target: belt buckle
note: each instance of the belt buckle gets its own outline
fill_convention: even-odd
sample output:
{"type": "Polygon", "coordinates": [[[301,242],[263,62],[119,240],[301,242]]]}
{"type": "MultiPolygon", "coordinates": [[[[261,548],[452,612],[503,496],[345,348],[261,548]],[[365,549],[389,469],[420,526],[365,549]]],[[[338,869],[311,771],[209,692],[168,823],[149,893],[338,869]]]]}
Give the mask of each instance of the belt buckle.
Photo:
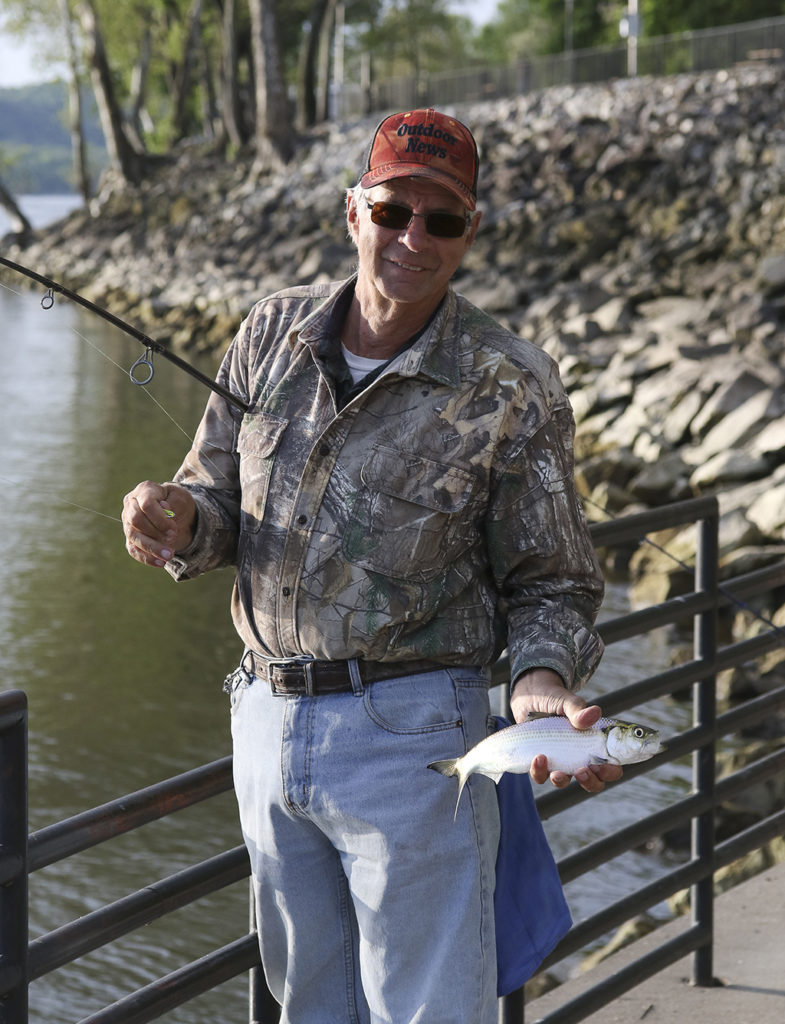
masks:
{"type": "Polygon", "coordinates": [[[302,669],[305,682],[305,693],[309,696],[314,696],[314,676],[313,669],[314,659],[307,656],[298,656],[290,658],[267,659],[265,663],[268,673],[271,690],[274,695],[280,695],[276,687],[271,668],[298,668],[302,669]]]}

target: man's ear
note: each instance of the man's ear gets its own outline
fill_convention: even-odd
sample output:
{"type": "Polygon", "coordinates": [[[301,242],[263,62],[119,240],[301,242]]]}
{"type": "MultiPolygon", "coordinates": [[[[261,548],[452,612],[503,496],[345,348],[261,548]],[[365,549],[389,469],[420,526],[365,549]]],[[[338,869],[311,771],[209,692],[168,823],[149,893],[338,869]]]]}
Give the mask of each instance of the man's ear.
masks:
{"type": "Polygon", "coordinates": [[[350,237],[357,246],[358,239],[358,220],[359,216],[353,190],[347,190],[346,209],[347,229],[350,237]]]}
{"type": "Polygon", "coordinates": [[[482,218],[482,212],[478,211],[473,216],[471,225],[467,239],[467,250],[473,243],[482,218]]]}

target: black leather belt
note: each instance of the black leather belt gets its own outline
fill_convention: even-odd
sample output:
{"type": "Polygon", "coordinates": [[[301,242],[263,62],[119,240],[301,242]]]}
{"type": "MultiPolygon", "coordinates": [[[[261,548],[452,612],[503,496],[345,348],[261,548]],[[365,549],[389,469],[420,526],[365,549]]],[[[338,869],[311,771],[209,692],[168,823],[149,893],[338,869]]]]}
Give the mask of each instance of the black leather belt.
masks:
{"type": "MultiPolygon", "coordinates": [[[[241,663],[246,670],[269,682],[273,693],[279,695],[306,695],[313,696],[353,691],[353,687],[349,664],[346,660],[332,661],[308,659],[304,658],[266,660],[251,652],[247,652],[241,663]]],[[[395,662],[370,662],[357,659],[357,664],[362,682],[367,684],[386,679],[418,673],[433,671],[444,667],[437,663],[423,659],[395,662]]]]}

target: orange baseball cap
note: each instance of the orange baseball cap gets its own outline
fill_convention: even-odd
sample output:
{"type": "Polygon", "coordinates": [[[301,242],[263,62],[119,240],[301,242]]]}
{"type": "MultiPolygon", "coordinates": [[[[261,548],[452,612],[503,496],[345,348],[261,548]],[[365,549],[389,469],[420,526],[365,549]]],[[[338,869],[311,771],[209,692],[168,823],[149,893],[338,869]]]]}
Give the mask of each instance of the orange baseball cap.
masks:
{"type": "Polygon", "coordinates": [[[365,171],[360,181],[362,187],[367,188],[398,177],[423,177],[442,185],[460,199],[470,211],[475,211],[479,160],[477,146],[472,134],[466,126],[456,119],[430,108],[392,114],[385,118],[377,128],[370,147],[365,171]]]}

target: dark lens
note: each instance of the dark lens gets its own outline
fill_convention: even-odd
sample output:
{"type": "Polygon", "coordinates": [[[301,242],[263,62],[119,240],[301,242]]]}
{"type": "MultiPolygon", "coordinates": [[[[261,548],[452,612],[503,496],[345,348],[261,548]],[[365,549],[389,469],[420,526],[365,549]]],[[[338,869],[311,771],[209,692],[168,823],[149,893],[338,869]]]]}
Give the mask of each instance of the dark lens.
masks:
{"type": "Polygon", "coordinates": [[[437,237],[452,238],[457,238],[462,236],[466,229],[466,220],[461,216],[456,214],[438,213],[426,214],[426,229],[432,235],[437,237]]]}
{"type": "MultiPolygon", "coordinates": [[[[412,210],[402,205],[381,201],[369,205],[372,222],[379,226],[394,230],[403,230],[409,225],[414,215],[412,210]]],[[[465,218],[456,214],[435,212],[424,215],[426,229],[433,237],[452,238],[462,237],[467,227],[465,218]]]]}
{"type": "Polygon", "coordinates": [[[408,225],[412,217],[412,211],[404,206],[378,201],[371,206],[371,219],[374,224],[390,229],[401,230],[408,225]]]}

